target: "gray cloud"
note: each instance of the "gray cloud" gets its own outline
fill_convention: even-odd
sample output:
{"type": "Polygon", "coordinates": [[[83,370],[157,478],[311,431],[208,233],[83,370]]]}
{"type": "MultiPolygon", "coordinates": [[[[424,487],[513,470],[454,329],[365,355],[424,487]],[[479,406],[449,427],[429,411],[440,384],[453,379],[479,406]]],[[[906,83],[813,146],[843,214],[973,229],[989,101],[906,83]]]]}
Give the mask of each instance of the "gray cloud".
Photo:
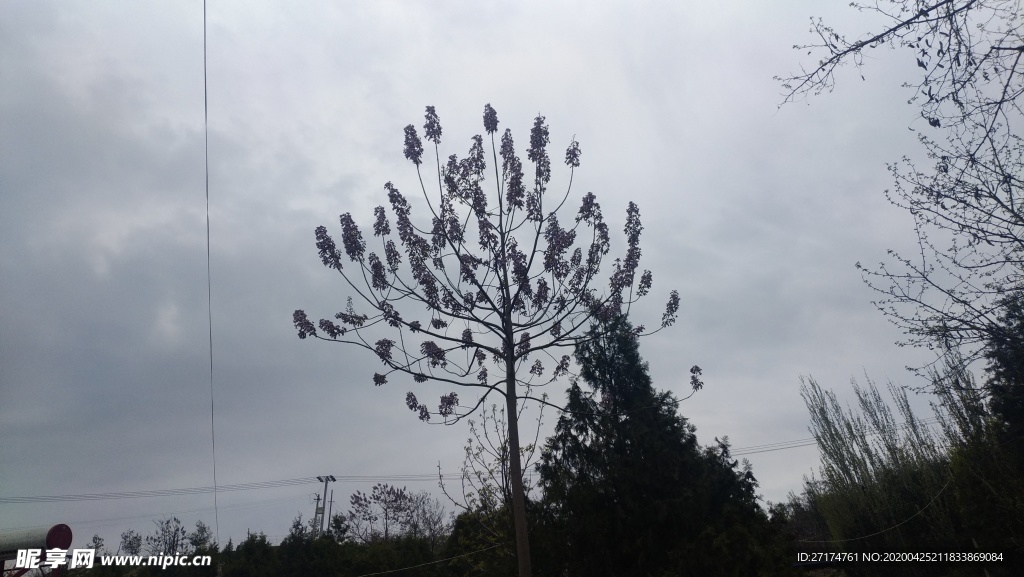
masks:
{"type": "MultiPolygon", "coordinates": [[[[878,63],[876,75],[813,102],[776,110],[780,90],[770,77],[796,68],[807,17],[824,8],[808,1],[761,8],[738,3],[638,10],[566,3],[477,6],[459,2],[414,6],[396,3],[310,5],[286,11],[275,3],[211,4],[209,58],[211,275],[218,482],[237,483],[332,474],[376,474],[456,472],[467,429],[422,426],[402,403],[411,382],[373,388],[370,377],[379,364],[362,350],[297,340],[290,322],[295,307],[323,317],[344,307],[345,287],[317,261],[312,229],[348,211],[367,224],[388,180],[410,193],[417,188],[416,174],[401,156],[401,127],[420,123],[424,104],[437,105],[445,128],[442,154],[464,154],[488,101],[524,148],[534,114],[547,115],[555,154],[576,134],[584,152],[570,202],[594,190],[615,230],[621,230],[627,201],[639,202],[644,220],[644,266],[655,271],[654,294],[635,311],[639,322],[656,323],[669,288],[681,290],[681,323],[643,343],[656,385],[686,394],[685,368],[702,365],[708,387],[681,406],[705,444],[727,434],[738,447],[806,437],[808,420],[798,393],[799,374],[811,374],[842,391],[853,374],[910,381],[901,368],[918,358],[891,345],[899,336],[873,308],[852,263],[876,261],[911,241],[909,220],[880,195],[890,182],[883,165],[915,147],[897,80],[903,65],[878,63]]],[[[91,493],[210,485],[212,481],[203,144],[202,15],[199,6],[13,2],[0,15],[0,337],[0,496],[91,493]]],[[[167,513],[212,522],[212,497],[0,506],[0,529],[74,519],[78,542],[97,531],[112,541],[127,527],[149,532],[152,517],[167,513]]],[[[220,495],[221,540],[241,538],[246,528],[281,535],[297,510],[309,511],[312,486],[220,495]]],[[[780,500],[817,464],[813,447],[751,456],[766,498],[780,500]]],[[[334,506],[343,508],[356,484],[337,485],[334,506]]],[[[448,391],[427,387],[424,398],[448,391]]]]}

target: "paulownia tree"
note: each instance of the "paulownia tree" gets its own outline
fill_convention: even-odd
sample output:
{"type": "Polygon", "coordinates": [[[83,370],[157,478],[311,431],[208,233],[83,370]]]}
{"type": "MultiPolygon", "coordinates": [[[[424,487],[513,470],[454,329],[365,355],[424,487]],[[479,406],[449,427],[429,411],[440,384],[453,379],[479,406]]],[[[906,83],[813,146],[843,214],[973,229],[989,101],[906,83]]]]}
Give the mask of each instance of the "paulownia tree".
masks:
{"type": "MultiPolygon", "coordinates": [[[[415,166],[424,201],[416,207],[430,214],[425,226],[413,222],[413,204],[390,182],[384,184],[391,210],[376,206],[372,230],[380,249],[371,252],[351,213],[341,214],[341,250],[323,226],[316,228],[316,243],[322,263],[340,274],[360,304],[350,296],[345,310],[314,325],[303,310],[295,310],[293,321],[299,336],[357,345],[374,353],[385,367],[373,375],[373,384],[383,386],[393,374],[406,374],[416,383],[431,381],[451,387],[434,412],[412,391],[406,395],[407,406],[425,422],[438,414],[445,423],[454,423],[478,409],[492,393],[504,398],[508,417],[508,450],[519,575],[531,575],[521,461],[517,406],[528,400],[547,403],[533,391],[568,373],[571,353],[593,318],[608,318],[625,312],[652,288],[652,272],[639,270],[641,225],[638,206],[629,202],[625,227],[626,255],[613,261],[606,290],[598,291],[600,266],[610,249],[609,231],[594,193],[587,193],[569,224],[559,215],[570,193],[574,168],[579,167],[580,147],[574,138],[564,153],[570,171],[565,192],[550,200],[551,162],[547,152],[550,134],[543,115],[535,117],[526,158],[534,165],[528,178],[508,128],[495,143],[499,119],[490,104],[484,106],[483,122],[492,153],[495,195],[490,198],[483,188],[487,166],[483,136],[475,135],[466,158],[451,155],[442,163],[439,151],[442,129],[435,107],[426,107],[425,137],[435,150],[437,189],[431,193],[423,179],[424,146],[414,126],[406,126],[404,154],[415,166]],[[460,404],[458,390],[473,392],[470,403],[460,404]]],[[[679,305],[678,292],[672,291],[659,327],[664,328],[674,323],[679,305]]]]}

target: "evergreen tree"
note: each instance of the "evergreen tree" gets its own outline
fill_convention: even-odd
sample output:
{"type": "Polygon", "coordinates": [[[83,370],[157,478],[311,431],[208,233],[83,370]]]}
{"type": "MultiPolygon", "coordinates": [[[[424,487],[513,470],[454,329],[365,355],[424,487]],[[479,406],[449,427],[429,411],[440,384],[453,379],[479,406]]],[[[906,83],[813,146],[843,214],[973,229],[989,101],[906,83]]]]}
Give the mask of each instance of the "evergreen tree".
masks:
{"type": "Polygon", "coordinates": [[[989,362],[987,367],[989,374],[988,387],[990,409],[1001,425],[1000,435],[1010,453],[1016,456],[1019,465],[1024,465],[1024,298],[1018,292],[1011,297],[1005,298],[1002,302],[1002,312],[1000,316],[1000,329],[989,339],[986,356],[989,362]]]}
{"type": "Polygon", "coordinates": [[[221,569],[221,576],[226,577],[279,577],[283,574],[278,557],[278,551],[269,542],[264,532],[250,533],[235,549],[231,541],[225,549],[225,560],[221,569]]]}
{"type": "MultiPolygon", "coordinates": [[[[679,400],[668,392],[655,391],[638,347],[637,332],[623,316],[595,325],[576,351],[581,377],[592,390],[586,391],[575,381],[570,388],[568,406],[556,425],[555,435],[546,444],[539,469],[548,514],[561,533],[561,562],[555,573],[573,575],[753,574],[764,567],[765,540],[769,538],[767,518],[756,503],[755,480],[747,467],[740,471],[729,455],[726,441],[706,450],[697,443],[694,426],[676,412],[679,400]]],[[[692,368],[694,390],[700,388],[700,368],[692,368]]]]}

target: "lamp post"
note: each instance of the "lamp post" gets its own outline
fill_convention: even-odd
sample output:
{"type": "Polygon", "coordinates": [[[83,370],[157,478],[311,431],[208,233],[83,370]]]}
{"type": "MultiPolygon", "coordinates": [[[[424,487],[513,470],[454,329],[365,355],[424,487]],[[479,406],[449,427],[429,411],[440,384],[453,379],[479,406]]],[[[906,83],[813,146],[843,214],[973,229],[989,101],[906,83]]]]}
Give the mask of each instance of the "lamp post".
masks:
{"type": "Polygon", "coordinates": [[[324,498],[322,504],[318,503],[316,510],[314,521],[314,538],[316,538],[323,534],[324,528],[324,505],[326,505],[327,497],[327,487],[329,482],[335,482],[336,478],[332,475],[328,475],[326,476],[318,476],[317,480],[324,483],[324,498]],[[319,523],[317,523],[317,516],[319,519],[319,523]]]}

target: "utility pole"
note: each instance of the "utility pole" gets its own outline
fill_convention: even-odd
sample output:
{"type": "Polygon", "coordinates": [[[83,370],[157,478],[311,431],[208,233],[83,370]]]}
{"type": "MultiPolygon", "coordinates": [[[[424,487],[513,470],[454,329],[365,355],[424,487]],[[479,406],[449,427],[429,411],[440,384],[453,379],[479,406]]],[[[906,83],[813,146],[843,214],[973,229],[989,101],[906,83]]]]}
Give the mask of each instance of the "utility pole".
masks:
{"type": "Polygon", "coordinates": [[[333,488],[330,495],[330,500],[328,506],[327,524],[328,530],[330,530],[330,526],[332,519],[333,495],[333,488]]]}
{"type": "Polygon", "coordinates": [[[320,494],[314,494],[316,504],[312,527],[311,532],[313,540],[317,537],[317,520],[322,511],[322,507],[320,507],[320,503],[321,499],[320,494]]]}
{"type": "MultiPolygon", "coordinates": [[[[314,518],[313,529],[313,538],[315,539],[324,533],[324,506],[320,505],[319,494],[317,500],[317,505],[314,518]]],[[[336,481],[336,478],[332,475],[328,475],[324,476],[318,476],[316,480],[324,482],[324,505],[326,505],[328,483],[336,481]]]]}

